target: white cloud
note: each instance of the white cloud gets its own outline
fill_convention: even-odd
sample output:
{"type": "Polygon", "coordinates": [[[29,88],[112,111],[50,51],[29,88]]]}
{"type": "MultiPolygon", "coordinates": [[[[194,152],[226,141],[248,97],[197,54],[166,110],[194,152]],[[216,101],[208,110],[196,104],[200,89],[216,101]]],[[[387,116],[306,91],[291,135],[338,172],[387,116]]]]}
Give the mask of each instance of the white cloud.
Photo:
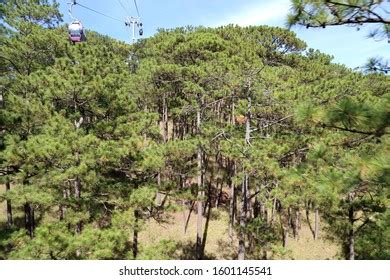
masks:
{"type": "Polygon", "coordinates": [[[228,15],[223,19],[211,25],[218,26],[230,24],[236,24],[241,26],[258,25],[265,24],[270,25],[270,23],[277,23],[283,25],[285,21],[291,4],[290,0],[286,0],[264,1],[259,0],[258,4],[251,6],[247,6],[240,10],[235,13],[228,15]]]}

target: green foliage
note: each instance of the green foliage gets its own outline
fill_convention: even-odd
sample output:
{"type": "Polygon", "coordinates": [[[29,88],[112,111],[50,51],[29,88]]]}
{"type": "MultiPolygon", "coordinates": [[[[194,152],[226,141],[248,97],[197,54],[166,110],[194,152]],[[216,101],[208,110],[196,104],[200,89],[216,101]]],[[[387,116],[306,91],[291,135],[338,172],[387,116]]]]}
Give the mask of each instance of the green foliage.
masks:
{"type": "Polygon", "coordinates": [[[177,245],[175,241],[171,240],[161,240],[156,244],[154,244],[150,245],[143,249],[138,259],[143,260],[170,260],[175,259],[175,252],[177,248],[177,245]]]}
{"type": "MultiPolygon", "coordinates": [[[[4,32],[1,36],[2,53],[0,94],[4,99],[4,108],[0,109],[0,160],[1,182],[11,182],[11,189],[1,195],[0,199],[11,201],[13,209],[25,215],[25,230],[19,222],[1,232],[1,258],[28,259],[113,259],[134,258],[137,252],[130,252],[148,219],[164,222],[169,211],[193,210],[193,202],[198,199],[213,208],[217,201],[222,204],[218,211],[224,211],[232,198],[226,194],[226,188],[236,184],[235,192],[241,196],[240,183],[248,176],[249,199],[278,214],[283,229],[291,215],[286,210],[300,211],[312,204],[331,225],[329,233],[347,248],[350,230],[356,231],[356,258],[389,258],[385,247],[388,237],[389,138],[389,77],[378,74],[364,75],[332,63],[332,57],[310,49],[289,30],[264,26],[243,28],[231,25],[217,28],[181,28],[160,31],[154,36],[131,46],[91,31],[87,43],[69,45],[65,26],[58,26],[60,19],[57,2],[11,0],[0,5],[4,32]],[[200,150],[202,156],[200,169],[197,155],[200,150]],[[202,184],[198,186],[197,175],[201,175],[202,184]],[[354,220],[349,218],[352,209],[354,220]]],[[[253,246],[251,254],[257,258],[263,257],[264,252],[273,251],[275,256],[289,257],[288,250],[280,248],[281,229],[263,217],[249,215],[245,228],[233,227],[244,233],[253,246]]],[[[137,259],[173,259],[178,248],[174,241],[165,240],[149,246],[140,244],[137,259]]],[[[311,1],[295,1],[297,5],[311,1]]],[[[321,21],[327,15],[320,12],[321,21]]]]}
{"type": "Polygon", "coordinates": [[[376,217],[376,220],[371,222],[364,228],[359,232],[360,237],[357,241],[356,248],[357,254],[357,258],[365,260],[370,259],[390,260],[390,250],[389,246],[390,240],[390,229],[389,209],[386,212],[376,217]]]}

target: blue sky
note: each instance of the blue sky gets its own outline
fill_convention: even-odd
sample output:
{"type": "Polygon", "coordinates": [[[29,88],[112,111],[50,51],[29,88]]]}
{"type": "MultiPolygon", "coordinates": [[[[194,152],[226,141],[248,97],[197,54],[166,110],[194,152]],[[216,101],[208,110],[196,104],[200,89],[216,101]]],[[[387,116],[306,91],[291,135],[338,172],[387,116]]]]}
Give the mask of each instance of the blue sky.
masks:
{"type": "MultiPolygon", "coordinates": [[[[189,25],[196,26],[202,25],[212,27],[233,23],[243,26],[258,25],[284,26],[290,5],[290,0],[164,0],[137,0],[138,5],[145,31],[144,37],[152,36],[158,28],[170,28],[189,25]]],[[[368,32],[372,26],[357,31],[355,27],[328,27],[324,29],[307,29],[303,27],[294,27],[292,30],[311,47],[320,50],[325,53],[333,55],[335,63],[341,63],[353,68],[363,65],[369,57],[382,57],[390,59],[390,44],[385,40],[378,42],[366,38],[368,32]]],[[[76,5],[73,9],[73,14],[82,21],[87,29],[91,29],[96,31],[127,42],[131,42],[131,34],[130,29],[120,22],[107,18],[76,5]]],[[[133,0],[77,0],[80,4],[101,12],[117,19],[124,20],[127,15],[137,15],[133,0]],[[121,3],[126,9],[122,8],[121,3]]],[[[68,14],[67,0],[59,0],[60,8],[66,22],[71,20],[68,14]]]]}

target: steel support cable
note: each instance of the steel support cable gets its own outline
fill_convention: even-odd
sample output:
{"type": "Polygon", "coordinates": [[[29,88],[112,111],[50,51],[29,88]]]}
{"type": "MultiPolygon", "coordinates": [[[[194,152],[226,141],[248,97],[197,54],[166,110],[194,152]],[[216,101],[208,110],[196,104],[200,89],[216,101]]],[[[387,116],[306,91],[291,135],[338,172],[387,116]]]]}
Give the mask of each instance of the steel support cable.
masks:
{"type": "Polygon", "coordinates": [[[130,16],[131,13],[130,10],[127,9],[124,5],[121,0],[117,0],[118,2],[125,12],[126,15],[129,16],[130,16]]]}
{"type": "Polygon", "coordinates": [[[100,15],[104,16],[113,20],[123,23],[124,21],[110,16],[108,15],[93,9],[83,5],[77,2],[76,1],[76,5],[77,5],[83,8],[96,13],[100,15]]]}
{"type": "Polygon", "coordinates": [[[134,0],[134,4],[137,12],[138,17],[140,17],[139,9],[138,8],[137,2],[138,1],[134,0]]]}

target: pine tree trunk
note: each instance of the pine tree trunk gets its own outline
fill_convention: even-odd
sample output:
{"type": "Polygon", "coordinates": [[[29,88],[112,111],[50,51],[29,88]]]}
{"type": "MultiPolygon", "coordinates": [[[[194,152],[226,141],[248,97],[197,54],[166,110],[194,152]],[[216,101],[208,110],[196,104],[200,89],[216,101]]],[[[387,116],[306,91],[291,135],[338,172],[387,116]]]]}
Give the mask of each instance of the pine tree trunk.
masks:
{"type": "MultiPolygon", "coordinates": [[[[229,159],[229,184],[230,194],[229,213],[230,217],[229,230],[229,236],[232,241],[233,239],[233,228],[235,223],[236,217],[236,198],[235,185],[233,181],[233,177],[235,176],[235,163],[234,161],[229,159]]],[[[232,94],[231,111],[230,118],[230,122],[234,127],[235,123],[235,109],[234,90],[232,94]]]]}
{"type": "Polygon", "coordinates": [[[161,173],[159,172],[157,176],[158,192],[157,190],[156,198],[156,202],[157,206],[160,206],[161,204],[162,199],[161,196],[161,173]]]}
{"type": "Polygon", "coordinates": [[[348,246],[349,252],[348,259],[350,260],[354,260],[355,258],[355,237],[354,224],[355,220],[354,216],[355,216],[353,203],[354,195],[355,194],[351,193],[348,196],[348,198],[350,205],[348,213],[348,215],[350,226],[349,234],[348,239],[349,243],[348,246]]]}
{"type": "Polygon", "coordinates": [[[279,215],[280,222],[282,231],[282,242],[283,248],[286,248],[288,244],[288,228],[289,230],[288,223],[288,217],[286,218],[283,212],[284,212],[282,208],[280,208],[279,215]]]}
{"type": "Polygon", "coordinates": [[[34,210],[30,203],[26,203],[24,204],[25,220],[25,227],[30,238],[33,238],[34,236],[35,223],[35,219],[34,210]]]}
{"type": "Polygon", "coordinates": [[[276,205],[277,201],[275,197],[273,200],[273,201],[271,213],[270,224],[272,225],[274,221],[275,217],[276,209],[276,205]]]}
{"type": "Polygon", "coordinates": [[[355,249],[354,251],[355,237],[354,231],[352,228],[349,233],[349,260],[354,260],[355,258],[355,249]]]}
{"type": "Polygon", "coordinates": [[[310,206],[311,208],[310,203],[311,205],[310,201],[308,202],[307,202],[305,211],[306,215],[306,220],[313,237],[314,240],[316,240],[316,236],[315,229],[313,229],[310,219],[310,206]]]}
{"type": "Polygon", "coordinates": [[[283,231],[283,238],[282,242],[283,248],[286,248],[288,244],[288,228],[284,226],[282,227],[283,231]]]}
{"type": "Polygon", "coordinates": [[[299,222],[300,217],[300,213],[298,208],[297,210],[294,211],[293,220],[292,222],[293,230],[294,239],[299,240],[299,230],[300,224],[299,226],[300,220],[299,222]]]}
{"type": "Polygon", "coordinates": [[[240,225],[239,238],[238,255],[238,259],[240,260],[244,260],[245,258],[245,236],[244,229],[246,228],[247,220],[247,190],[248,178],[248,174],[245,173],[244,178],[242,185],[242,202],[240,214],[240,225]]]}
{"type": "Polygon", "coordinates": [[[315,209],[315,221],[314,236],[314,240],[317,240],[318,239],[319,229],[319,211],[317,207],[315,209]]]}
{"type": "Polygon", "coordinates": [[[133,258],[136,259],[138,255],[138,241],[139,223],[139,212],[138,210],[134,210],[134,216],[135,220],[133,234],[133,242],[132,244],[133,258]]]}
{"type": "MultiPolygon", "coordinates": [[[[60,218],[59,216],[60,221],[64,219],[65,217],[66,211],[66,207],[65,205],[61,205],[60,208],[60,218]]],[[[64,187],[63,192],[63,199],[66,200],[67,198],[67,191],[64,187]]]]}
{"type": "Polygon", "coordinates": [[[298,230],[301,230],[302,226],[302,215],[301,210],[302,209],[298,208],[297,213],[297,218],[298,230]]]}
{"type": "Polygon", "coordinates": [[[211,214],[212,209],[211,196],[211,183],[209,186],[209,195],[208,200],[205,207],[207,207],[206,219],[204,233],[203,231],[202,248],[202,259],[204,253],[206,244],[208,231],[211,214]]]}
{"type": "Polygon", "coordinates": [[[233,90],[232,97],[231,112],[231,123],[234,127],[235,123],[235,94],[233,90]]]}
{"type": "Polygon", "coordinates": [[[236,200],[235,185],[233,182],[234,171],[235,165],[234,161],[229,161],[229,184],[230,194],[229,213],[230,218],[229,221],[229,236],[231,240],[233,237],[233,229],[235,222],[235,208],[236,200]]]}
{"type": "MultiPolygon", "coordinates": [[[[79,212],[81,209],[80,205],[81,191],[81,182],[79,178],[77,178],[75,179],[74,190],[74,196],[78,202],[78,208],[79,212]]],[[[82,221],[79,221],[76,225],[76,233],[80,234],[81,233],[83,224],[82,221]]]]}
{"type": "MultiPolygon", "coordinates": [[[[182,201],[183,213],[182,211],[183,223],[183,233],[186,234],[187,226],[187,220],[186,209],[187,209],[186,205],[186,201],[184,198],[182,201]]],[[[179,176],[179,180],[180,190],[183,191],[185,187],[185,181],[182,174],[180,175],[179,176]]],[[[190,214],[192,210],[192,205],[191,208],[189,211],[190,214]]]]}
{"type": "Polygon", "coordinates": [[[168,109],[167,104],[166,95],[164,92],[163,101],[163,114],[162,118],[163,124],[163,140],[165,144],[168,140],[169,135],[168,130],[168,109]]]}
{"type": "MultiPolygon", "coordinates": [[[[8,227],[12,227],[13,225],[13,219],[12,208],[11,201],[7,199],[6,201],[7,213],[7,223],[8,227]]],[[[10,183],[7,179],[5,186],[6,186],[6,192],[10,191],[10,183]]]]}
{"type": "Polygon", "coordinates": [[[221,202],[223,191],[223,185],[221,181],[220,183],[218,179],[217,183],[218,195],[216,203],[216,206],[214,206],[218,209],[219,206],[221,202]]]}
{"type": "Polygon", "coordinates": [[[263,221],[267,221],[266,212],[265,206],[263,200],[261,199],[261,195],[263,187],[263,185],[259,185],[261,186],[257,188],[256,192],[259,192],[257,193],[258,201],[258,206],[259,216],[263,221]],[[260,200],[259,198],[260,196],[260,200]]]}
{"type": "MultiPolygon", "coordinates": [[[[197,165],[198,169],[197,182],[198,190],[197,213],[197,221],[196,244],[196,256],[198,260],[203,259],[203,248],[202,244],[203,244],[202,240],[203,230],[203,199],[204,193],[203,189],[202,174],[203,169],[202,162],[202,150],[200,142],[197,149],[197,165]]],[[[200,97],[198,97],[199,100],[197,112],[197,122],[196,120],[197,135],[200,136],[201,116],[201,106],[200,97]]]]}
{"type": "MultiPolygon", "coordinates": [[[[240,260],[245,260],[245,236],[244,229],[246,229],[247,224],[248,212],[248,208],[249,200],[248,202],[249,180],[249,174],[244,170],[244,177],[242,187],[242,206],[240,216],[240,230],[239,235],[238,258],[240,260]]],[[[246,145],[250,145],[251,127],[250,128],[251,116],[251,105],[252,100],[250,95],[248,95],[248,101],[246,117],[245,143],[246,145]]],[[[248,87],[248,91],[250,94],[250,84],[248,87]]]]}
{"type": "Polygon", "coordinates": [[[261,217],[261,204],[258,197],[259,195],[260,190],[257,184],[255,192],[255,201],[253,207],[253,216],[255,219],[259,217],[261,217]]]}
{"type": "Polygon", "coordinates": [[[293,228],[293,224],[292,220],[293,220],[292,218],[291,207],[288,207],[288,226],[291,228],[293,228]]]}
{"type": "Polygon", "coordinates": [[[188,217],[187,215],[186,221],[184,227],[184,233],[186,233],[188,226],[191,216],[192,213],[194,208],[195,202],[193,202],[192,201],[191,206],[188,212],[188,217]]]}
{"type": "MultiPolygon", "coordinates": [[[[248,182],[247,189],[247,212],[246,210],[247,214],[247,221],[251,220],[252,218],[253,209],[251,197],[251,193],[249,188],[249,184],[248,182]]],[[[248,177],[249,178],[249,174],[248,177]]],[[[249,179],[247,180],[249,181],[249,179]]]]}

